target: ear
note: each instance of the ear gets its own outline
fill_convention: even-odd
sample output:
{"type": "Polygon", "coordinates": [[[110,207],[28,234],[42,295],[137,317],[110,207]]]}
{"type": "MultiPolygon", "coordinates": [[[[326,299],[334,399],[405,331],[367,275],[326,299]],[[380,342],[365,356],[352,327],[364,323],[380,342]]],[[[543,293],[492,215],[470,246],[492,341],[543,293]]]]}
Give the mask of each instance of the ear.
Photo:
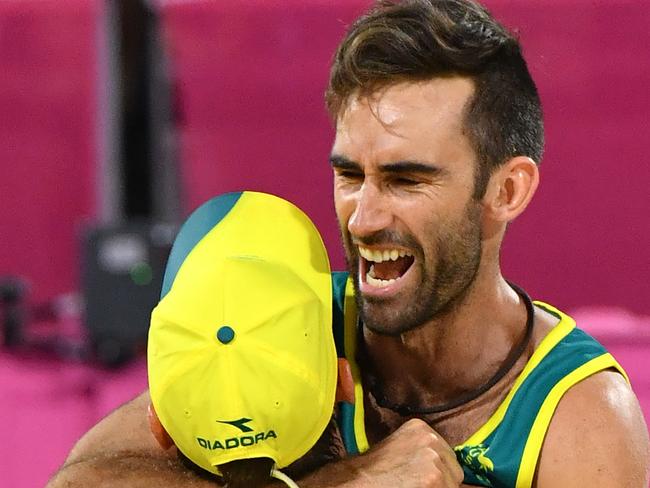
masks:
{"type": "Polygon", "coordinates": [[[493,220],[506,223],[512,221],[525,210],[533,196],[539,183],[539,172],[537,164],[530,158],[523,156],[518,156],[508,161],[494,172],[490,178],[483,200],[484,210],[493,220]]]}
{"type": "Polygon", "coordinates": [[[345,358],[338,358],[338,374],[336,394],[336,401],[338,402],[343,401],[354,404],[355,397],[354,388],[354,383],[349,363],[345,358]]]}
{"type": "Polygon", "coordinates": [[[147,415],[151,432],[157,441],[160,446],[165,450],[167,450],[175,444],[160,422],[158,417],[152,404],[149,403],[147,415]]]}

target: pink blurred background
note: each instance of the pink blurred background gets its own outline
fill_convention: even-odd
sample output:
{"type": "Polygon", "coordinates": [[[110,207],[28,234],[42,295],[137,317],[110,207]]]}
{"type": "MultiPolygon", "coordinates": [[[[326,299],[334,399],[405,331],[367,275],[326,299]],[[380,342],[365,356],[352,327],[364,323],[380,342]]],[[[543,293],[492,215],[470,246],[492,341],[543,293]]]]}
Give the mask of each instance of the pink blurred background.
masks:
{"type": "MultiPolygon", "coordinates": [[[[504,274],[534,296],[575,315],[580,325],[607,344],[627,369],[645,410],[646,419],[650,419],[650,228],[648,224],[650,167],[645,146],[650,139],[650,9],[647,0],[484,0],[496,16],[518,32],[544,104],[547,139],[540,190],[527,213],[511,226],[503,251],[504,274]]],[[[158,0],[156,7],[173,86],[182,217],[209,197],[227,191],[250,189],[272,192],[292,200],[309,214],[322,232],[336,269],[343,266],[332,202],[328,156],[333,133],[322,103],[330,58],[348,23],[370,3],[362,0],[250,0],[190,1],[158,0]]],[[[0,273],[27,276],[35,301],[79,290],[79,235],[82,224],[106,219],[106,181],[97,176],[110,153],[105,137],[109,111],[110,65],[108,59],[106,3],[87,0],[5,0],[0,3],[0,158],[3,176],[0,194],[0,273]]],[[[63,460],[77,438],[102,416],[146,387],[146,370],[142,358],[118,371],[34,356],[19,356],[0,351],[0,485],[23,487],[42,486],[63,460]]]]}

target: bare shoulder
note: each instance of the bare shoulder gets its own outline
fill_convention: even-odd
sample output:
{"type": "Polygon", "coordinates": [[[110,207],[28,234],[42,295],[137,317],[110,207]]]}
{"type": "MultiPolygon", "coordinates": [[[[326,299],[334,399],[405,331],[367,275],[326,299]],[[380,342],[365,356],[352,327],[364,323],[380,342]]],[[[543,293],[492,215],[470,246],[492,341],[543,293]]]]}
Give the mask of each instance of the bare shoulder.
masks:
{"type": "Polygon", "coordinates": [[[147,417],[147,410],[149,402],[149,392],[145,391],[134,399],[118,408],[98,423],[79,440],[72,450],[65,463],[67,465],[77,462],[107,455],[113,456],[121,452],[125,452],[156,457],[165,457],[170,456],[160,448],[150,432],[147,417]]]}
{"type": "Polygon", "coordinates": [[[648,484],[650,451],[647,428],[638,402],[629,385],[619,373],[612,371],[603,371],[587,378],[569,389],[560,402],[550,424],[541,452],[535,484],[536,488],[563,487],[605,487],[646,488],[648,484]]]}
{"type": "Polygon", "coordinates": [[[150,431],[147,415],[150,394],[146,391],[135,399],[123,405],[98,423],[77,442],[63,466],[48,483],[47,488],[69,488],[93,486],[97,488],[130,487],[134,488],[155,486],[176,487],[202,487],[215,486],[214,482],[187,469],[177,458],[176,449],[172,448],[166,451],[160,448],[150,431]]]}

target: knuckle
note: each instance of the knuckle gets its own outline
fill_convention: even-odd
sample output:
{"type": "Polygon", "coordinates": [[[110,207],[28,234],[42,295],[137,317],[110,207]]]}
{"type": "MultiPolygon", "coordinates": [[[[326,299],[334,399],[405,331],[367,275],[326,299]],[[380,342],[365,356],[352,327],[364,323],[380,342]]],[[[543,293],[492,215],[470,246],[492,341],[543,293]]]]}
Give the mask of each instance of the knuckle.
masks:
{"type": "Polygon", "coordinates": [[[437,439],[436,435],[429,432],[419,432],[411,435],[411,441],[413,445],[419,448],[433,448],[436,444],[437,439]]]}
{"type": "Polygon", "coordinates": [[[427,455],[429,461],[430,461],[436,464],[442,459],[440,455],[435,449],[430,448],[425,451],[427,455]]]}
{"type": "Polygon", "coordinates": [[[410,419],[401,427],[404,431],[408,431],[409,435],[413,435],[426,438],[429,438],[430,434],[435,434],[429,425],[425,422],[419,419],[410,419]]]}
{"type": "Polygon", "coordinates": [[[419,431],[424,429],[422,428],[426,426],[428,427],[426,423],[420,419],[415,418],[411,419],[410,419],[403,424],[403,428],[406,429],[414,431],[419,431]]]}
{"type": "Polygon", "coordinates": [[[434,471],[430,471],[424,475],[423,480],[425,486],[433,486],[431,487],[438,486],[443,481],[443,477],[441,472],[437,470],[432,470],[434,471]]]}
{"type": "Polygon", "coordinates": [[[433,468],[433,467],[438,468],[442,463],[442,458],[438,452],[431,448],[427,447],[428,448],[421,449],[418,454],[418,461],[424,465],[433,468]]]}
{"type": "Polygon", "coordinates": [[[429,432],[425,432],[418,434],[420,435],[413,436],[413,441],[416,442],[417,447],[433,449],[438,445],[439,437],[434,433],[430,431],[429,432]]]}

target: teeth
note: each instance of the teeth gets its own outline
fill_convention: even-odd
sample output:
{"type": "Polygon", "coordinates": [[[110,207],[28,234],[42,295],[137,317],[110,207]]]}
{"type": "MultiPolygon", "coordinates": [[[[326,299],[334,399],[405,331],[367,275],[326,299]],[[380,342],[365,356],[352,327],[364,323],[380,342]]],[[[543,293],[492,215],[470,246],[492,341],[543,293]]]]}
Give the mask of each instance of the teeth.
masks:
{"type": "Polygon", "coordinates": [[[374,271],[374,266],[371,266],[370,271],[366,275],[366,282],[370,285],[377,288],[382,288],[388,286],[396,281],[396,279],[384,280],[373,277],[374,271]]]}
{"type": "Polygon", "coordinates": [[[412,256],[412,254],[404,250],[393,249],[380,251],[381,250],[373,250],[363,247],[359,247],[359,254],[365,259],[372,262],[379,263],[390,260],[394,261],[402,257],[408,256],[412,256]]]}

